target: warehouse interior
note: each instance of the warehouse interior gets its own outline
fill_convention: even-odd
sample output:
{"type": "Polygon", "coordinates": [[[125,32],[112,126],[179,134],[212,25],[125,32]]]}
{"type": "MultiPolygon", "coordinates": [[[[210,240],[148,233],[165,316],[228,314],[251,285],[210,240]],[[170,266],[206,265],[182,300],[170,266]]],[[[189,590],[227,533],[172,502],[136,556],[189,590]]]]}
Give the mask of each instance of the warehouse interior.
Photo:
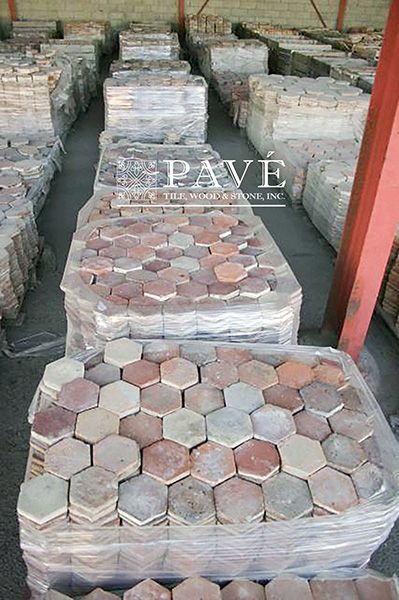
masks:
{"type": "MultiPolygon", "coordinates": [[[[1,0],[0,27],[0,312],[1,481],[8,493],[1,495],[3,564],[0,583],[2,598],[36,600],[138,598],[209,599],[340,598],[397,598],[399,493],[395,466],[398,457],[399,243],[395,164],[399,84],[392,75],[399,61],[399,6],[395,1],[287,0],[277,5],[247,0],[171,1],[158,5],[99,0],[95,3],[1,0]],[[169,196],[164,170],[156,181],[156,195],[139,196],[119,174],[133,156],[160,164],[162,158],[185,161],[191,168],[177,195],[169,196]],[[150,452],[163,443],[189,453],[189,470],[169,480],[150,465],[150,452]],[[144,523],[134,511],[141,494],[128,491],[140,480],[167,489],[167,506],[144,523]],[[300,501],[284,480],[287,506],[272,506],[272,484],[280,477],[305,486],[312,507],[291,517],[300,501]],[[233,462],[232,472],[211,482],[209,461],[205,477],[195,463],[206,446],[210,462],[222,448],[233,462]],[[85,408],[71,408],[67,392],[76,381],[99,389],[99,400],[85,408]],[[217,192],[203,204],[195,183],[201,155],[217,167],[218,185],[200,184],[200,192],[217,192]],[[262,452],[277,452],[277,466],[263,475],[248,475],[241,463],[246,447],[260,454],[251,458],[253,468],[266,468],[262,452]],[[128,428],[141,417],[162,423],[163,433],[148,444],[128,428]],[[260,423],[261,413],[276,406],[294,426],[287,434],[270,432],[272,420],[260,423]],[[127,384],[139,398],[133,407],[117,409],[118,394],[105,398],[106,387],[127,384]],[[274,381],[266,383],[238,362],[242,353],[273,370],[274,381]],[[225,398],[217,409],[193,408],[202,385],[225,398]],[[215,434],[215,414],[229,410],[248,419],[251,433],[244,437],[245,421],[226,421],[215,434]],[[262,512],[247,516],[250,494],[261,495],[262,512]],[[128,229],[119,243],[114,229],[148,227],[138,241],[128,229]],[[299,459],[288,455],[288,443],[308,443],[299,459]],[[223,160],[233,161],[243,178],[237,186],[223,160]],[[78,451],[90,450],[88,462],[76,467],[73,443],[78,451]],[[332,477],[325,484],[323,502],[317,495],[317,476],[332,477]],[[181,398],[173,409],[166,408],[166,389],[181,398]],[[94,432],[83,433],[83,418],[92,412],[94,432]],[[352,498],[343,509],[332,503],[341,501],[346,485],[352,498]],[[147,368],[156,364],[160,375],[144,381],[147,368]],[[199,374],[183,383],[189,361],[199,374]],[[228,502],[229,484],[237,495],[235,512],[228,502]],[[270,160],[270,174],[264,187],[264,160],[270,160]],[[180,370],[166,374],[166,364],[174,361],[180,370]],[[162,407],[150,409],[150,390],[162,407]],[[207,364],[204,355],[216,351],[218,360],[207,364]],[[234,442],[229,438],[239,422],[241,433],[234,442]],[[116,429],[103,418],[118,415],[116,429]],[[227,193],[227,205],[218,205],[221,191],[227,193]],[[99,490],[113,488],[113,501],[99,490]],[[213,508],[202,514],[207,496],[213,508]],[[329,412],[321,403],[338,402],[329,412]],[[295,392],[298,406],[287,404],[295,392]],[[212,378],[211,365],[222,370],[212,378]],[[221,271],[234,263],[237,271],[221,271]]],[[[155,503],[155,486],[145,501],[155,503]]],[[[82,387],[73,401],[85,401],[82,387]]]]}

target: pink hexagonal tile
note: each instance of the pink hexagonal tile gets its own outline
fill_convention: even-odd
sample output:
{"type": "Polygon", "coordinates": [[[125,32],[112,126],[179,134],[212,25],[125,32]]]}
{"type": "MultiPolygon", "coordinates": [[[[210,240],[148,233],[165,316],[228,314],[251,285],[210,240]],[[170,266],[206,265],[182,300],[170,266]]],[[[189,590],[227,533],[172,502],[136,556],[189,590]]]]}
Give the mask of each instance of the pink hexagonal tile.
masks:
{"type": "Polygon", "coordinates": [[[358,503],[358,498],[354,487],[350,477],[329,467],[325,467],[309,478],[309,487],[315,504],[333,513],[340,513],[354,506],[358,503]]]}
{"type": "Polygon", "coordinates": [[[199,378],[197,367],[191,362],[183,358],[173,358],[162,363],[160,368],[161,374],[161,381],[166,384],[179,389],[185,389],[197,383],[199,378]]]}
{"type": "Polygon", "coordinates": [[[361,442],[373,434],[373,428],[368,417],[364,413],[356,412],[352,410],[343,409],[329,418],[330,425],[334,432],[338,433],[351,438],[359,442],[361,442]]]}
{"type": "Polygon", "coordinates": [[[93,447],[93,463],[115,474],[119,481],[120,481],[135,474],[140,465],[140,453],[138,444],[134,441],[126,437],[116,434],[109,436],[97,443],[93,447]]]}
{"type": "Polygon", "coordinates": [[[329,436],[331,432],[327,419],[310,413],[304,410],[294,415],[294,417],[297,433],[321,442],[329,436]]]}
{"type": "Polygon", "coordinates": [[[124,593],[123,600],[170,600],[172,596],[170,591],[156,582],[150,579],[141,582],[133,588],[129,590],[124,593]]]}
{"type": "Polygon", "coordinates": [[[278,377],[276,371],[272,366],[256,360],[252,360],[243,364],[238,367],[238,374],[241,381],[263,390],[268,388],[278,383],[278,377]]]}
{"type": "Polygon", "coordinates": [[[258,439],[270,442],[275,444],[279,443],[296,432],[295,423],[291,414],[288,410],[272,405],[267,405],[252,413],[251,417],[254,431],[254,437],[258,439]]]}
{"type": "Polygon", "coordinates": [[[160,301],[164,301],[175,296],[176,294],[176,287],[173,282],[159,279],[155,281],[151,281],[143,285],[144,296],[155,299],[160,301]]]}
{"type": "Polygon", "coordinates": [[[159,278],[173,284],[178,285],[183,283],[187,283],[190,279],[189,273],[185,270],[180,268],[174,267],[169,267],[159,272],[159,278]]]}
{"type": "Polygon", "coordinates": [[[201,383],[191,387],[184,392],[184,404],[186,408],[205,416],[214,411],[224,406],[224,402],[223,393],[216,387],[206,383],[201,383]]]}
{"type": "Polygon", "coordinates": [[[121,420],[119,431],[120,435],[124,436],[136,441],[141,449],[154,443],[162,439],[162,419],[140,412],[135,415],[127,417],[121,420]]]}
{"type": "Polygon", "coordinates": [[[260,486],[236,477],[234,477],[214,488],[217,517],[219,521],[224,524],[229,524],[248,523],[262,520],[264,513],[263,495],[260,486]]]}
{"type": "Polygon", "coordinates": [[[294,414],[301,410],[304,406],[303,401],[298,391],[294,388],[279,384],[271,387],[263,391],[263,393],[266,403],[272,404],[288,410],[294,414]]]}
{"type": "Polygon", "coordinates": [[[247,277],[247,272],[244,267],[238,264],[233,263],[229,262],[226,262],[221,264],[214,267],[214,271],[218,281],[225,283],[235,283],[241,281],[247,277]]]}
{"type": "Polygon", "coordinates": [[[166,440],[162,440],[143,449],[143,456],[142,471],[168,485],[189,475],[190,470],[189,455],[189,450],[183,446],[172,441],[166,440]]]}
{"type": "Polygon", "coordinates": [[[237,382],[238,380],[238,373],[236,367],[233,365],[223,361],[218,361],[206,365],[201,368],[201,376],[202,382],[204,382],[214,386],[219,389],[225,388],[237,382]]]}
{"type": "Polygon", "coordinates": [[[59,395],[58,402],[60,406],[76,413],[92,408],[96,407],[98,403],[99,386],[92,382],[82,378],[78,378],[63,386],[59,395]]]}
{"type": "Polygon", "coordinates": [[[314,373],[312,367],[302,362],[288,361],[277,367],[277,372],[280,384],[297,389],[299,389],[307,385],[311,384],[314,378],[314,373]]]}
{"type": "Polygon", "coordinates": [[[312,600],[313,597],[310,588],[308,581],[299,577],[291,575],[280,575],[268,583],[265,588],[266,596],[266,600],[312,600]]]}
{"type": "Polygon", "coordinates": [[[119,417],[115,414],[101,408],[95,408],[78,414],[76,423],[75,434],[77,438],[90,443],[95,443],[108,436],[114,433],[118,433],[119,427],[119,417]]]}
{"type": "Polygon", "coordinates": [[[191,472],[192,476],[212,486],[217,485],[235,475],[236,470],[233,451],[227,447],[211,442],[207,442],[192,450],[191,455],[191,472]]]}
{"type": "Polygon", "coordinates": [[[177,410],[182,407],[182,401],[181,394],[179,390],[163,383],[158,383],[147,388],[142,391],[141,404],[142,411],[153,416],[163,417],[177,410]]]}
{"type": "Polygon", "coordinates": [[[278,471],[280,466],[280,457],[274,445],[263,441],[252,439],[237,447],[234,451],[238,474],[244,478],[257,483],[261,483],[278,471]]]}
{"type": "Polygon", "coordinates": [[[57,406],[53,406],[40,412],[35,415],[32,427],[32,434],[35,439],[40,441],[44,446],[50,445],[67,437],[73,437],[76,419],[76,414],[57,406]]]}
{"type": "Polygon", "coordinates": [[[126,366],[123,370],[123,379],[129,383],[140,388],[146,388],[159,382],[160,378],[160,374],[159,365],[144,359],[143,359],[126,366]]]}
{"type": "Polygon", "coordinates": [[[264,590],[263,586],[254,582],[249,581],[245,580],[236,580],[231,582],[222,589],[222,600],[265,600],[264,590]]]}
{"type": "Polygon", "coordinates": [[[74,438],[67,438],[50,447],[46,452],[45,457],[45,470],[52,474],[67,480],[77,473],[91,465],[91,459],[90,446],[74,438]]]}

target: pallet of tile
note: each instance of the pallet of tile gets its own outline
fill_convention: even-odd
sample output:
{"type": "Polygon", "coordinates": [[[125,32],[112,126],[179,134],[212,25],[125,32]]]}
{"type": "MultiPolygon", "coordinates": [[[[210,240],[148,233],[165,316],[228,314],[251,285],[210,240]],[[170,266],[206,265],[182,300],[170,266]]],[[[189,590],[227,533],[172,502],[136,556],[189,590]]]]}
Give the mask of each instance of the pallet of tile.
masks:
{"type": "Polygon", "coordinates": [[[310,47],[294,50],[292,54],[291,65],[291,75],[302,77],[307,77],[312,76],[311,74],[313,67],[313,59],[318,59],[322,60],[325,58],[330,58],[334,60],[343,59],[347,56],[345,52],[340,51],[324,46],[315,45],[310,47]]]}
{"type": "Polygon", "coordinates": [[[205,81],[201,76],[189,75],[182,77],[171,77],[166,74],[141,77],[131,77],[122,79],[112,78],[106,79],[104,85],[105,117],[105,131],[111,135],[118,134],[127,136],[139,142],[150,143],[185,144],[201,144],[206,141],[207,131],[207,122],[208,88],[205,81]]]}
{"type": "Polygon", "coordinates": [[[64,22],[63,29],[64,39],[71,41],[75,39],[80,40],[84,39],[89,42],[99,43],[102,52],[107,53],[111,51],[113,43],[113,36],[109,21],[71,21],[69,22],[64,22]]]}
{"type": "Polygon", "coordinates": [[[330,78],[322,77],[316,79],[277,75],[249,75],[249,103],[247,123],[247,134],[250,141],[262,156],[266,156],[272,144],[277,140],[300,139],[309,139],[310,132],[322,139],[328,138],[334,140],[361,139],[369,105],[369,95],[343,81],[336,81],[330,78]]]}
{"type": "Polygon", "coordinates": [[[233,120],[233,123],[239,127],[245,129],[247,121],[249,96],[248,76],[239,73],[231,72],[223,72],[219,73],[214,73],[212,79],[212,84],[219,96],[222,103],[228,111],[233,120]]]}
{"type": "Polygon", "coordinates": [[[191,14],[186,17],[185,22],[185,28],[187,33],[204,33],[222,35],[228,35],[232,33],[232,25],[231,21],[222,16],[212,15],[207,15],[202,13],[200,14],[191,14]]]}
{"type": "Polygon", "coordinates": [[[266,45],[257,40],[227,40],[211,41],[199,47],[197,53],[198,64],[205,78],[210,81],[214,73],[230,71],[240,74],[268,73],[268,49],[266,45]]]}
{"type": "Polygon", "coordinates": [[[398,337],[399,333],[399,230],[398,228],[394,241],[386,271],[381,293],[379,300],[384,313],[389,318],[391,328],[398,337]]]}
{"type": "Polygon", "coordinates": [[[173,32],[164,33],[160,32],[152,33],[140,33],[130,30],[123,30],[119,34],[120,59],[124,61],[140,59],[149,60],[168,59],[175,60],[179,60],[180,48],[178,34],[173,32]]]}
{"type": "Polygon", "coordinates": [[[37,394],[30,441],[32,462],[17,503],[21,544],[31,590],[46,591],[51,585],[79,591],[100,585],[113,589],[132,585],[146,576],[168,582],[196,575],[227,581],[235,577],[267,580],[283,572],[307,577],[326,570],[363,565],[388,535],[399,513],[397,471],[398,445],[376,401],[349,356],[327,348],[180,341],[137,341],[121,339],[108,343],[102,351],[59,360],[47,366],[37,394]]]}
{"type": "Polygon", "coordinates": [[[182,76],[188,75],[191,71],[191,67],[189,61],[163,59],[151,60],[147,60],[139,59],[141,60],[120,61],[122,60],[112,61],[110,68],[110,74],[112,77],[121,78],[128,76],[165,75],[182,76]]]}
{"type": "Polygon", "coordinates": [[[20,20],[18,21],[13,21],[12,26],[12,37],[17,38],[32,39],[44,41],[53,38],[57,37],[57,21],[33,20],[20,20]]]}
{"type": "Polygon", "coordinates": [[[333,47],[350,53],[351,55],[366,59],[371,63],[377,64],[382,43],[383,35],[381,31],[360,31],[340,32],[336,30],[320,29],[315,28],[300,30],[305,35],[326,43],[330,43],[333,47]]]}
{"type": "Polygon", "coordinates": [[[296,204],[301,204],[308,172],[309,164],[323,160],[348,161],[354,162],[358,156],[360,144],[350,139],[337,141],[329,139],[320,140],[316,139],[295,139],[293,140],[276,141],[274,145],[275,155],[276,158],[284,161],[284,167],[281,168],[281,178],[286,181],[284,189],[288,194],[292,202],[296,204]]]}
{"type": "Polygon", "coordinates": [[[228,40],[238,40],[237,36],[233,34],[224,35],[212,33],[190,32],[186,32],[186,46],[189,54],[192,61],[198,62],[198,55],[202,48],[208,44],[214,42],[224,42],[228,40]]]}
{"type": "Polygon", "coordinates": [[[125,335],[135,338],[149,337],[245,340],[249,339],[282,344],[296,341],[302,296],[301,289],[290,268],[259,218],[242,214],[234,216],[215,211],[207,214],[143,216],[92,222],[75,233],[61,286],[64,292],[68,324],[67,348],[69,353],[79,349],[103,346],[106,341],[125,335]],[[112,240],[107,238],[109,232],[115,232],[112,240]]]}

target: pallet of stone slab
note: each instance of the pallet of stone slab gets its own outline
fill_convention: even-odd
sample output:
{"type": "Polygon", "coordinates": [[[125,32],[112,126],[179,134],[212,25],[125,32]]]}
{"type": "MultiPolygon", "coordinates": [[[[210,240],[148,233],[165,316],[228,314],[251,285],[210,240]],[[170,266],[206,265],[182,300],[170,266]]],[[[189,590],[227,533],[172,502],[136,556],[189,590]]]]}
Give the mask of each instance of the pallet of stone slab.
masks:
{"type": "Polygon", "coordinates": [[[119,190],[97,190],[81,209],[78,214],[76,229],[77,230],[91,222],[123,217],[130,217],[140,214],[156,215],[173,214],[198,215],[218,210],[226,214],[234,215],[238,214],[251,215],[252,211],[251,205],[240,190],[231,191],[218,188],[210,188],[200,193],[198,189],[186,188],[178,188],[178,192],[174,191],[156,190],[144,198],[133,200],[127,205],[125,197],[121,198],[119,190]]]}
{"type": "Polygon", "coordinates": [[[252,340],[284,344],[296,341],[302,296],[301,289],[289,266],[259,218],[245,214],[234,216],[215,211],[207,214],[143,216],[92,222],[75,233],[61,285],[64,292],[68,323],[67,352],[93,347],[101,347],[109,340],[125,335],[134,338],[151,337],[207,339],[252,340]]]}
{"type": "Polygon", "coordinates": [[[112,50],[113,40],[112,30],[108,21],[72,21],[68,22],[64,22],[63,27],[64,40],[84,39],[90,42],[98,42],[102,52],[107,53],[112,50]]]}
{"type": "Polygon", "coordinates": [[[93,41],[82,38],[70,38],[72,39],[53,40],[41,45],[41,50],[45,52],[48,51],[53,51],[56,55],[65,56],[69,56],[75,58],[82,58],[90,69],[95,75],[97,80],[100,70],[100,46],[98,42],[94,40],[93,41]]]}
{"type": "MultiPolygon", "coordinates": [[[[150,579],[140,581],[127,590],[109,592],[98,588],[79,598],[86,600],[141,600],[150,598],[154,600],[205,600],[271,600],[295,598],[302,600],[311,600],[315,598],[349,598],[353,600],[373,600],[377,598],[387,600],[399,600],[399,584],[397,576],[389,577],[370,569],[360,570],[328,571],[308,579],[292,575],[283,574],[271,580],[252,581],[247,579],[236,579],[232,581],[215,582],[202,577],[196,576],[177,582],[172,585],[165,585],[161,582],[150,579]]],[[[71,600],[78,597],[67,590],[68,595],[50,588],[44,595],[34,596],[31,600],[71,600]]]]}
{"type": "Polygon", "coordinates": [[[284,188],[293,203],[298,204],[302,202],[309,164],[322,160],[355,161],[358,155],[360,144],[352,140],[341,140],[339,141],[328,139],[321,140],[317,139],[292,139],[294,140],[275,141],[273,148],[275,152],[274,156],[276,159],[284,161],[284,167],[280,168],[281,174],[281,178],[286,182],[284,188]]]}
{"type": "Polygon", "coordinates": [[[249,75],[249,103],[247,123],[247,134],[250,141],[261,155],[265,157],[276,140],[301,139],[309,139],[310,132],[319,139],[354,140],[360,141],[367,114],[370,96],[358,88],[350,86],[348,82],[334,80],[327,77],[321,77],[316,79],[277,75],[249,75]]]}
{"type": "Polygon", "coordinates": [[[375,64],[378,60],[382,42],[383,35],[381,31],[339,32],[335,30],[318,29],[300,30],[305,35],[326,43],[330,43],[335,48],[349,52],[354,56],[366,59],[375,64]]]}
{"type": "Polygon", "coordinates": [[[221,72],[232,71],[238,74],[268,73],[268,49],[266,45],[257,40],[244,40],[220,40],[216,41],[212,40],[200,46],[197,52],[197,58],[200,69],[207,81],[211,80],[213,74],[221,72]]]}
{"type": "Polygon", "coordinates": [[[246,126],[248,111],[249,90],[248,83],[248,76],[233,72],[223,72],[221,73],[213,73],[212,80],[212,84],[218,94],[221,101],[228,111],[233,120],[234,124],[241,128],[245,128],[246,126]]]}
{"type": "Polygon", "coordinates": [[[140,59],[149,60],[166,59],[179,60],[180,48],[178,34],[173,32],[164,33],[160,32],[154,33],[140,33],[130,30],[124,30],[119,33],[119,37],[120,59],[124,61],[140,59]]]}
{"type": "Polygon", "coordinates": [[[232,25],[231,21],[222,16],[212,15],[207,15],[202,13],[200,14],[191,14],[186,17],[185,24],[186,32],[191,33],[204,33],[222,35],[228,35],[232,33],[232,25]]]}
{"type": "Polygon", "coordinates": [[[112,135],[117,134],[124,135],[140,142],[151,143],[188,144],[200,144],[206,142],[207,130],[207,124],[208,86],[202,77],[191,75],[180,77],[171,77],[166,74],[131,77],[122,79],[110,78],[106,79],[104,85],[105,117],[105,130],[112,135]]]}
{"type": "Polygon", "coordinates": [[[28,585],[39,592],[54,586],[81,591],[93,586],[126,587],[147,576],[169,582],[199,574],[219,580],[244,577],[265,580],[282,573],[307,577],[323,571],[363,565],[387,537],[399,513],[398,488],[398,445],[376,401],[350,357],[333,349],[311,347],[160,341],[140,342],[121,338],[107,344],[103,352],[93,353],[84,361],[66,357],[48,365],[38,389],[39,400],[31,431],[31,468],[21,489],[17,507],[23,556],[28,568],[28,585]]]}
{"type": "Polygon", "coordinates": [[[393,321],[394,328],[397,334],[399,333],[399,329],[397,326],[397,322],[399,314],[399,228],[398,229],[394,241],[389,262],[388,263],[385,275],[382,292],[379,300],[383,310],[393,321]]]}
{"type": "Polygon", "coordinates": [[[51,38],[57,37],[57,21],[33,20],[20,20],[18,21],[13,21],[12,26],[12,36],[15,38],[20,38],[33,39],[45,41],[51,38]]]}
{"type": "Polygon", "coordinates": [[[346,53],[341,51],[324,46],[319,47],[318,45],[302,48],[292,51],[291,66],[291,75],[302,77],[312,76],[311,74],[313,66],[313,59],[318,59],[323,60],[324,58],[339,59],[343,59],[347,57],[346,53]]]}
{"type": "Polygon", "coordinates": [[[191,68],[190,63],[186,61],[180,60],[159,59],[157,60],[147,60],[139,59],[141,60],[120,61],[122,60],[112,61],[110,68],[110,75],[117,78],[126,77],[131,75],[135,76],[156,75],[165,75],[182,76],[190,74],[191,68]]]}
{"type": "Polygon", "coordinates": [[[198,54],[201,49],[209,43],[214,42],[223,42],[227,40],[238,40],[237,36],[233,34],[225,35],[206,33],[192,33],[188,32],[186,35],[186,45],[188,52],[191,61],[197,63],[198,61],[198,54]]]}
{"type": "Polygon", "coordinates": [[[102,149],[93,186],[94,190],[114,190],[119,187],[121,200],[125,197],[125,205],[129,204],[139,196],[145,201],[150,191],[166,189],[177,194],[180,188],[197,188],[198,193],[213,188],[229,191],[235,191],[236,187],[219,153],[214,150],[210,144],[183,145],[169,144],[145,144],[137,142],[126,136],[111,136],[105,131],[100,136],[100,145],[102,149]],[[172,174],[169,164],[171,160],[186,162],[176,165],[172,174]],[[145,186],[141,184],[143,175],[146,176],[145,186]],[[211,171],[204,169],[204,163],[211,167],[211,171]]]}

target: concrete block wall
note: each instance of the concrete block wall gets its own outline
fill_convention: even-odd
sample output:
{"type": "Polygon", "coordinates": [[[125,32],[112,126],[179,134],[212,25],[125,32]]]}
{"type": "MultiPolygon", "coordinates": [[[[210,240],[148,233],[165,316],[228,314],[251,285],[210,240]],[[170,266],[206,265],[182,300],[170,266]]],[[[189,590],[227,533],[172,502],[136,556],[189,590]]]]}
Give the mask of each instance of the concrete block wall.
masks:
{"type": "MultiPolygon", "coordinates": [[[[161,2],[152,0],[81,0],[16,0],[18,18],[23,19],[92,20],[108,20],[117,25],[132,21],[151,21],[176,22],[178,17],[178,0],[162,0],[161,2]]],[[[278,0],[274,2],[266,0],[210,0],[206,10],[207,14],[222,14],[234,22],[243,21],[267,22],[292,27],[321,26],[317,16],[309,0],[278,0]]],[[[348,0],[345,22],[346,27],[365,25],[381,28],[384,26],[391,0],[348,0]]],[[[339,0],[316,0],[317,5],[327,24],[333,27],[335,24],[339,0]]],[[[197,12],[204,0],[186,0],[186,14],[197,12]]],[[[7,21],[7,0],[0,0],[0,20],[7,21]]]]}

